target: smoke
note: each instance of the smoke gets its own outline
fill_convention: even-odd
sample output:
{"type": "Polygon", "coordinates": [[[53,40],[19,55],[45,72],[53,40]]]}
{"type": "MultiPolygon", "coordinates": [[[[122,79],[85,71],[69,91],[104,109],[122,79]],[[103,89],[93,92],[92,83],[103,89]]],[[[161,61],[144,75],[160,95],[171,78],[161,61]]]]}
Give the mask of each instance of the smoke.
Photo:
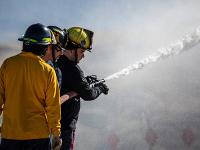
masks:
{"type": "Polygon", "coordinates": [[[199,94],[200,82],[199,77],[200,73],[199,66],[199,28],[194,31],[195,27],[199,26],[199,1],[165,1],[160,2],[156,1],[143,2],[145,6],[138,6],[138,3],[124,1],[120,7],[113,4],[104,8],[104,4],[94,7],[94,15],[90,16],[92,21],[98,18],[97,22],[102,28],[95,29],[95,33],[93,53],[88,55],[83,64],[83,70],[88,74],[96,74],[100,77],[106,77],[106,83],[110,89],[108,96],[100,96],[97,101],[89,102],[83,102],[79,119],[77,131],[77,149],[83,148],[93,150],[110,150],[109,139],[110,135],[115,134],[119,140],[115,149],[136,150],[148,150],[152,146],[146,141],[149,130],[153,130],[157,141],[152,149],[159,150],[169,150],[187,149],[181,137],[183,129],[189,127],[196,137],[190,148],[193,150],[200,148],[200,134],[199,109],[200,105],[199,100],[199,94]],[[129,66],[114,74],[111,74],[124,66],[129,66]],[[109,8],[114,9],[114,13],[108,13],[109,8]],[[191,33],[180,39],[186,32],[191,33]],[[178,41],[171,45],[169,46],[170,41],[178,41]],[[156,51],[157,47],[164,47],[156,51]],[[180,55],[176,57],[170,57],[175,55],[180,55]],[[97,15],[100,11],[101,16],[97,15]],[[117,12],[121,9],[121,13],[117,12]],[[134,72],[134,75],[129,74],[134,72]],[[166,59],[165,61],[159,61],[166,59]],[[123,76],[127,77],[121,78],[123,76]]]}
{"type": "Polygon", "coordinates": [[[2,64],[2,63],[6,58],[16,54],[19,53],[20,50],[19,45],[12,44],[10,45],[2,45],[4,44],[0,45],[0,64],[2,64]]]}
{"type": "Polygon", "coordinates": [[[181,53],[185,51],[190,50],[190,49],[198,44],[199,44],[200,40],[200,28],[197,28],[195,32],[189,35],[186,35],[184,38],[173,44],[170,47],[166,48],[162,48],[158,50],[155,54],[151,55],[144,59],[135,63],[136,64],[130,65],[127,67],[118,72],[111,75],[105,78],[105,80],[109,80],[121,77],[121,76],[125,76],[130,74],[131,72],[144,68],[144,66],[148,65],[149,64],[154,63],[160,60],[165,59],[171,56],[180,54],[181,53]]]}

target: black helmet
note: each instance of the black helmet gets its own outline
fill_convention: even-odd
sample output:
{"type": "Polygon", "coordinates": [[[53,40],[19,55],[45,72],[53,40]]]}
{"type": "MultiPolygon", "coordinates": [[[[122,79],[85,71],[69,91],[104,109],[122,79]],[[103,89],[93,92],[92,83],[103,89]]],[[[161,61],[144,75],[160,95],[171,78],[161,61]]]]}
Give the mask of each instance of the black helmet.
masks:
{"type": "Polygon", "coordinates": [[[31,44],[44,45],[57,44],[56,41],[56,40],[52,32],[52,31],[45,26],[39,23],[35,24],[34,24],[28,27],[25,33],[22,37],[17,40],[25,42],[23,43],[27,45],[31,44]]]}
{"type": "Polygon", "coordinates": [[[60,28],[56,26],[48,26],[48,27],[53,33],[56,39],[56,41],[60,48],[64,48],[64,47],[66,40],[66,35],[64,31],[65,30],[63,30],[60,28]]]}
{"type": "Polygon", "coordinates": [[[74,48],[82,48],[89,51],[92,49],[92,45],[93,35],[94,33],[92,31],[79,27],[72,27],[68,29],[64,29],[65,33],[66,31],[67,37],[68,38],[65,44],[65,48],[67,49],[74,48]]]}

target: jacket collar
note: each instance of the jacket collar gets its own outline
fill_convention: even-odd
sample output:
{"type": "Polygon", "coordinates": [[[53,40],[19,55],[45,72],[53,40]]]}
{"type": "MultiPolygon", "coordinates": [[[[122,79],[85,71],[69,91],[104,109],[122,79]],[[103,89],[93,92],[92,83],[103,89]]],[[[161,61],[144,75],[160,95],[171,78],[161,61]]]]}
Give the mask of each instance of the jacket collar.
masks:
{"type": "Polygon", "coordinates": [[[38,59],[41,61],[45,62],[40,56],[36,55],[31,52],[27,52],[23,51],[18,55],[21,55],[33,58],[38,59]]]}

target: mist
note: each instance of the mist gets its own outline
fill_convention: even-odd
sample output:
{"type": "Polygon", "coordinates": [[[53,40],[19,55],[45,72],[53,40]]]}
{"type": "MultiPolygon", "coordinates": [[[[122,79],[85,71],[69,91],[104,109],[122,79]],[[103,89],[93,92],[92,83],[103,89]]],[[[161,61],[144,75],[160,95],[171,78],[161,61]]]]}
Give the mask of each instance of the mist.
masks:
{"type": "MultiPolygon", "coordinates": [[[[108,95],[101,95],[97,100],[89,102],[82,101],[82,106],[76,132],[76,150],[155,150],[200,150],[200,103],[199,99],[200,95],[200,70],[199,68],[200,44],[193,47],[181,54],[150,64],[139,70],[132,72],[128,75],[116,79],[105,81],[110,90],[108,95]]],[[[27,12],[27,16],[23,14],[23,10],[15,9],[15,2],[10,0],[3,0],[1,7],[1,12],[6,9],[2,6],[11,6],[13,11],[6,16],[0,15],[0,21],[5,21],[0,26],[1,28],[7,25],[2,33],[6,38],[0,40],[1,45],[5,45],[0,52],[0,63],[4,59],[20,51],[20,43],[15,41],[25,30],[28,25],[35,22],[40,22],[49,25],[57,25],[61,27],[82,26],[90,29],[94,31],[94,45],[91,53],[87,53],[85,57],[80,64],[86,75],[96,74],[100,78],[104,78],[155,53],[158,49],[167,47],[183,37],[187,34],[194,32],[200,25],[200,2],[197,0],[185,1],[187,0],[171,0],[167,1],[155,0],[146,1],[116,0],[106,0],[90,2],[91,1],[60,1],[54,5],[48,2],[47,7],[55,10],[48,13],[54,17],[49,17],[47,13],[39,14],[39,10],[41,6],[27,12]],[[16,24],[14,27],[12,20],[16,15],[18,11],[18,19],[15,18],[16,24]],[[12,48],[8,48],[12,42],[12,48]],[[7,28],[13,27],[11,31],[7,28]],[[72,12],[72,7],[76,6],[72,12]],[[10,49],[9,52],[4,49],[10,49]]],[[[25,5],[29,8],[31,7],[22,0],[21,7],[25,5]]],[[[47,11],[46,7],[42,10],[47,11]]],[[[38,6],[35,2],[33,5],[38,6]]]]}

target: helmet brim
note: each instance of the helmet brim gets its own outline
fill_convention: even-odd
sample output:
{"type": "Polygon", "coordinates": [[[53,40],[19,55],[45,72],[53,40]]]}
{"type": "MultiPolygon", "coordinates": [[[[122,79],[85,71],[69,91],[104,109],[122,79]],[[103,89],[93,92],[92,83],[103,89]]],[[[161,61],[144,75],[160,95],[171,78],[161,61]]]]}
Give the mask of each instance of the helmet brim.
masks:
{"type": "MultiPolygon", "coordinates": [[[[40,42],[36,42],[38,43],[33,43],[31,44],[42,45],[57,45],[57,43],[56,42],[50,43],[46,42],[48,43],[40,42]]],[[[23,36],[19,38],[18,37],[18,41],[27,42],[25,41],[29,42],[26,40],[25,40],[23,36]]],[[[60,48],[60,47],[59,46],[59,48],[60,48]]]]}
{"type": "Polygon", "coordinates": [[[91,50],[93,49],[86,49],[87,51],[92,52],[91,50]]]}
{"type": "Polygon", "coordinates": [[[24,41],[23,35],[22,37],[18,38],[18,41],[24,41]]]}

